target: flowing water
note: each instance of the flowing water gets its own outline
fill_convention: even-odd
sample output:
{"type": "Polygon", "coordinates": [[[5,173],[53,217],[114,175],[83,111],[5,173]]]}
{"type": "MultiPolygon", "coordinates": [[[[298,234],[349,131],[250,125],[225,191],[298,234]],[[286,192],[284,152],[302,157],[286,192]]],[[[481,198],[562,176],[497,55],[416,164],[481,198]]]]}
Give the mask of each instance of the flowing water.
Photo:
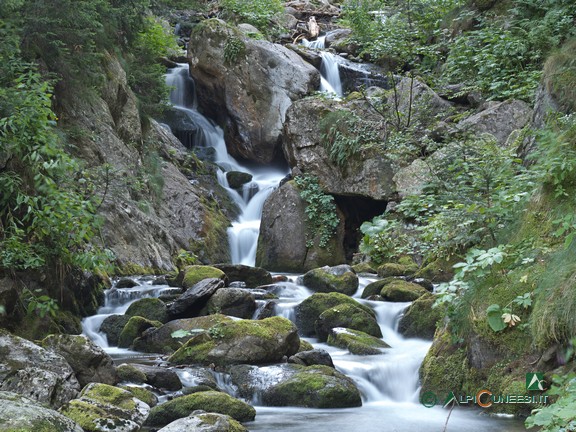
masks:
{"type": "MultiPolygon", "coordinates": [[[[446,430],[445,425],[449,411],[439,407],[426,408],[418,402],[419,388],[418,370],[430,346],[430,341],[405,338],[397,332],[397,324],[408,303],[375,302],[360,299],[364,286],[375,279],[360,277],[360,286],[354,297],[374,310],[385,341],[391,346],[378,355],[359,356],[311,339],[307,339],[317,348],[321,348],[329,352],[337,369],[354,380],[362,395],[363,407],[344,409],[312,409],[288,407],[277,408],[258,406],[258,396],[253,401],[257,410],[256,420],[245,425],[252,431],[315,432],[395,431],[402,432],[425,431],[524,431],[521,422],[488,416],[471,409],[456,409],[452,412],[446,430]]],[[[261,214],[265,199],[287,172],[279,169],[261,168],[249,168],[241,164],[228,154],[221,129],[196,111],[192,83],[185,64],[168,72],[167,83],[174,88],[170,99],[176,108],[187,115],[197,125],[196,132],[189,137],[195,146],[214,147],[217,164],[222,168],[218,179],[241,209],[241,215],[229,230],[232,262],[253,265],[261,214]],[[246,171],[254,176],[252,181],[239,191],[228,188],[225,171],[246,171]]],[[[94,316],[86,318],[83,322],[84,333],[120,361],[128,358],[132,361],[149,361],[149,356],[111,346],[99,329],[105,318],[112,314],[123,314],[132,302],[144,297],[157,297],[173,288],[163,285],[155,285],[152,279],[144,277],[136,279],[138,285],[133,288],[112,288],[106,292],[105,303],[94,316]]],[[[295,321],[294,307],[313,293],[300,283],[297,276],[289,275],[288,281],[275,284],[270,290],[278,297],[275,314],[295,321]]],[[[264,383],[272,381],[279,372],[276,366],[259,368],[259,379],[264,383]]],[[[222,389],[234,394],[234,389],[225,373],[213,373],[222,389]]],[[[185,387],[194,385],[194,379],[189,377],[185,369],[177,370],[185,387]]],[[[164,395],[159,399],[163,401],[168,397],[164,395]]]]}
{"type": "Polygon", "coordinates": [[[334,54],[324,50],[326,35],[319,37],[314,41],[303,40],[303,44],[308,47],[320,50],[320,54],[322,58],[321,68],[320,66],[321,80],[320,91],[337,98],[341,98],[343,95],[342,84],[340,79],[339,68],[338,64],[340,57],[334,54]]]}
{"type": "Polygon", "coordinates": [[[266,199],[288,173],[288,169],[281,167],[251,167],[238,161],[228,154],[222,129],[198,112],[193,81],[189,75],[188,64],[182,64],[177,67],[169,70],[166,79],[167,85],[172,88],[170,98],[174,108],[187,116],[196,127],[189,143],[183,143],[189,147],[210,147],[214,149],[215,155],[214,161],[220,168],[218,175],[218,181],[227,191],[233,201],[238,205],[240,212],[238,219],[234,221],[228,231],[231,260],[233,264],[255,265],[256,249],[263,206],[266,199]],[[237,171],[248,173],[252,176],[252,180],[243,185],[241,190],[232,189],[228,183],[226,172],[237,171]]]}

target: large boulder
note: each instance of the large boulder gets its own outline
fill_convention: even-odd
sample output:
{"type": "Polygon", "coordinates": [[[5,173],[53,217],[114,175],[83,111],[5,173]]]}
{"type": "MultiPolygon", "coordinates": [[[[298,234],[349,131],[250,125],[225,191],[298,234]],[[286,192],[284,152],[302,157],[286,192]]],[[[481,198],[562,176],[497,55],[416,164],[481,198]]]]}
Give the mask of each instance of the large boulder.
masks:
{"type": "Polygon", "coordinates": [[[359,283],[358,277],[349,265],[339,265],[332,267],[326,266],[308,271],[303,277],[303,282],[306,287],[317,292],[339,292],[351,296],[356,293],[359,283]]]}
{"type": "Polygon", "coordinates": [[[133,316],[127,322],[119,336],[118,343],[119,348],[127,348],[131,347],[135,340],[140,337],[147,330],[151,328],[158,328],[162,326],[162,323],[158,321],[151,321],[145,318],[138,316],[133,316]]]}
{"type": "Polygon", "coordinates": [[[206,315],[215,313],[219,313],[230,316],[246,319],[252,318],[253,315],[256,309],[256,302],[254,296],[248,290],[240,288],[221,288],[214,293],[210,298],[201,313],[206,315]]]}
{"type": "Polygon", "coordinates": [[[362,310],[373,317],[375,316],[373,310],[368,307],[361,304],[349,296],[340,293],[333,292],[329,293],[316,293],[306,299],[296,306],[295,311],[297,327],[301,333],[306,336],[311,336],[315,335],[315,324],[321,314],[325,311],[335,306],[343,304],[349,304],[362,310]]]}
{"type": "Polygon", "coordinates": [[[42,341],[42,345],[65,358],[74,371],[77,379],[80,385],[84,386],[91,382],[98,382],[112,385],[116,384],[118,380],[112,358],[100,347],[83,335],[50,335],[42,341]]]}
{"type": "Polygon", "coordinates": [[[150,353],[162,353],[167,354],[172,353],[178,349],[199,331],[207,330],[217,324],[232,321],[232,319],[223,315],[217,314],[207,316],[185,319],[174,320],[167,323],[156,329],[147,331],[134,341],[133,348],[138,351],[150,353]],[[182,331],[176,336],[172,336],[173,332],[182,331]]]}
{"type": "Polygon", "coordinates": [[[136,398],[128,391],[104,384],[92,383],[84,388],[79,398],[71,401],[60,409],[63,414],[72,419],[82,427],[85,432],[99,432],[109,430],[117,432],[138,432],[150,412],[150,407],[142,401],[136,398]]]}
{"type": "Polygon", "coordinates": [[[203,280],[211,278],[221,279],[226,281],[226,275],[220,270],[212,266],[198,265],[189,265],[180,271],[176,280],[176,284],[187,290],[203,280]]]}
{"type": "Polygon", "coordinates": [[[305,366],[319,365],[323,365],[331,367],[335,367],[332,359],[330,355],[326,350],[320,349],[311,349],[313,350],[301,351],[288,358],[288,363],[298,364],[305,366]]]}
{"type": "Polygon", "coordinates": [[[168,316],[166,304],[161,300],[157,298],[143,298],[136,301],[129,306],[125,313],[127,317],[138,316],[145,318],[151,321],[158,321],[164,323],[168,320],[168,316]]]}
{"type": "Polygon", "coordinates": [[[157,432],[221,432],[248,432],[248,430],[240,423],[228,415],[215,413],[212,412],[208,413],[198,411],[187,417],[176,420],[159,430],[157,432]]]}
{"type": "Polygon", "coordinates": [[[433,339],[438,324],[441,320],[443,316],[442,308],[433,308],[436,297],[431,293],[426,293],[417,299],[407,308],[400,321],[398,326],[398,330],[404,337],[413,337],[425,339],[433,339]]]}
{"type": "Polygon", "coordinates": [[[255,267],[239,264],[215,264],[213,267],[220,269],[225,273],[230,282],[240,281],[245,283],[247,288],[254,288],[259,286],[271,284],[273,281],[272,275],[266,269],[259,267],[255,267]]]}
{"type": "MultiPolygon", "coordinates": [[[[339,195],[367,197],[377,200],[386,200],[393,196],[395,189],[393,178],[395,172],[391,162],[384,153],[378,150],[374,146],[364,148],[357,154],[348,158],[345,165],[341,168],[330,159],[329,154],[322,142],[322,122],[318,119],[327,119],[329,115],[334,115],[341,111],[342,107],[339,103],[318,98],[306,98],[294,103],[287,113],[286,118],[283,148],[286,159],[291,167],[296,167],[302,172],[316,176],[326,192],[332,194],[339,195]]],[[[373,121],[373,130],[379,130],[377,124],[382,120],[366,107],[361,112],[361,116],[368,121],[373,121]]],[[[357,106],[349,108],[350,112],[358,110],[357,106]]]]}
{"type": "Polygon", "coordinates": [[[396,302],[411,302],[428,293],[428,291],[420,285],[399,279],[397,279],[384,286],[381,291],[380,294],[385,301],[396,302]]]}
{"type": "Polygon", "coordinates": [[[317,336],[321,341],[326,341],[332,330],[337,327],[343,327],[362,331],[370,335],[378,338],[382,337],[382,333],[377,321],[372,314],[368,313],[364,310],[352,304],[341,304],[328,309],[321,313],[315,323],[315,328],[317,336]]]}
{"type": "Polygon", "coordinates": [[[320,78],[318,70],[306,62],[295,53],[280,45],[261,40],[249,38],[240,31],[217,19],[212,19],[202,22],[193,30],[189,44],[188,55],[191,66],[190,71],[196,82],[199,98],[199,104],[206,114],[225,127],[227,141],[230,145],[230,152],[234,155],[264,163],[272,162],[278,150],[286,111],[294,101],[318,88],[320,78]]]}
{"type": "Polygon", "coordinates": [[[240,320],[218,324],[207,331],[191,338],[177,351],[169,358],[169,362],[175,364],[213,364],[218,365],[241,364],[258,364],[278,362],[285,356],[290,356],[298,351],[300,342],[295,325],[290,321],[281,317],[274,317],[256,321],[250,320],[240,320]]]}
{"type": "Polygon", "coordinates": [[[176,391],[182,389],[182,384],[177,373],[172,370],[163,367],[142,365],[135,364],[134,367],[139,371],[143,373],[145,377],[145,382],[158,389],[165,389],[169,391],[176,391]]]}
{"type": "Polygon", "coordinates": [[[106,334],[107,341],[110,346],[117,346],[120,334],[125,326],[128,322],[131,317],[124,315],[111,315],[105,318],[100,327],[99,332],[106,334]]]}
{"type": "Polygon", "coordinates": [[[4,431],[25,432],[23,431],[48,432],[83,432],[82,428],[72,420],[58,412],[47,408],[41,405],[34,400],[22,396],[16,393],[0,391],[0,428],[4,431]]]}
{"type": "Polygon", "coordinates": [[[29,341],[13,335],[0,328],[0,391],[7,391],[17,393],[53,408],[57,409],[65,403],[77,396],[80,387],[73,369],[62,356],[41,347],[29,341]]]}
{"type": "MultiPolygon", "coordinates": [[[[183,318],[187,318],[197,316],[211,296],[219,289],[225,286],[225,282],[220,278],[209,278],[201,280],[191,287],[168,307],[168,315],[170,319],[183,318]]],[[[219,270],[218,270],[223,275],[225,274],[219,270]]]]}
{"type": "Polygon", "coordinates": [[[347,349],[353,354],[360,355],[371,355],[382,354],[384,348],[390,348],[387,343],[380,339],[358,330],[348,329],[349,328],[335,327],[337,328],[332,328],[327,340],[327,344],[337,347],[347,349]]]}
{"type": "Polygon", "coordinates": [[[284,184],[270,195],[266,201],[264,206],[258,244],[256,260],[257,265],[264,267],[272,271],[288,271],[299,272],[326,265],[337,265],[346,261],[344,249],[344,224],[340,215],[341,221],[334,236],[330,240],[326,248],[319,247],[317,238],[312,239],[313,246],[309,248],[308,217],[305,212],[307,205],[294,182],[290,181],[284,184]]]}
{"type": "Polygon", "coordinates": [[[195,411],[200,410],[228,415],[234,419],[241,422],[254,420],[256,413],[255,409],[246,403],[232,397],[225,393],[216,391],[205,391],[179,397],[153,408],[146,422],[146,426],[163,426],[181,418],[187,417],[195,411]]]}

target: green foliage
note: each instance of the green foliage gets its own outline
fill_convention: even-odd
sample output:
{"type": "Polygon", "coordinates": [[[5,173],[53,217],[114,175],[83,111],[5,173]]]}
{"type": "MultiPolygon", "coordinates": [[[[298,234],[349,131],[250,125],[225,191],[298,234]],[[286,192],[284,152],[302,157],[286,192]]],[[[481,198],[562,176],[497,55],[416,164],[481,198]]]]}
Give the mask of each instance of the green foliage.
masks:
{"type": "Polygon", "coordinates": [[[50,297],[46,295],[37,295],[27,290],[26,292],[26,296],[24,300],[27,304],[26,310],[28,315],[33,315],[35,314],[42,318],[49,316],[52,318],[56,318],[59,307],[56,301],[50,297]]]}
{"type": "Polygon", "coordinates": [[[525,425],[527,428],[540,427],[539,431],[544,432],[568,432],[576,429],[576,373],[571,373],[563,376],[553,375],[553,386],[547,391],[547,395],[558,397],[557,401],[550,405],[534,410],[531,416],[526,419],[525,425]]]}
{"type": "Polygon", "coordinates": [[[329,113],[323,117],[320,123],[322,145],[326,148],[331,161],[341,168],[345,167],[352,157],[358,154],[364,149],[377,144],[381,140],[377,132],[378,128],[376,124],[362,119],[354,113],[347,110],[338,110],[329,113]]]}
{"type": "Polygon", "coordinates": [[[371,222],[365,222],[361,225],[360,230],[363,235],[362,241],[360,245],[360,252],[369,255],[372,261],[377,264],[394,260],[408,254],[414,253],[416,246],[412,244],[412,238],[407,234],[405,229],[399,221],[382,217],[374,217],[371,222]]]}
{"type": "Polygon", "coordinates": [[[269,34],[274,28],[273,22],[278,15],[283,11],[283,3],[279,0],[221,0],[221,4],[226,17],[241,22],[252,24],[264,34],[269,34]]]}
{"type": "Polygon", "coordinates": [[[498,304],[493,304],[488,307],[486,311],[488,323],[495,332],[501,331],[507,328],[514,327],[517,323],[521,321],[520,317],[514,313],[513,307],[519,307],[527,310],[532,304],[532,293],[528,292],[515,298],[509,303],[503,307],[498,304]]]}
{"type": "Polygon", "coordinates": [[[8,38],[2,40],[0,86],[0,139],[2,146],[0,153],[6,157],[6,165],[0,169],[0,268],[15,269],[26,269],[46,266],[77,266],[84,269],[93,269],[108,262],[110,257],[89,244],[97,232],[99,223],[94,213],[94,203],[90,196],[84,196],[79,188],[82,180],[82,172],[77,161],[67,154],[54,127],[57,119],[51,108],[51,89],[49,83],[43,80],[33,66],[22,61],[13,32],[3,29],[8,38]]]}
{"type": "Polygon", "coordinates": [[[347,0],[343,6],[343,23],[353,30],[352,39],[361,45],[364,53],[368,54],[374,62],[391,58],[393,62],[398,62],[400,67],[407,63],[412,68],[418,68],[422,70],[431,70],[442,57],[443,47],[447,41],[447,35],[441,24],[448,14],[463,2],[459,0],[414,0],[409,2],[394,0],[347,0]]]}
{"type": "Polygon", "coordinates": [[[245,55],[246,46],[243,41],[236,37],[232,36],[228,38],[224,47],[224,60],[226,64],[231,65],[235,64],[241,56],[245,55]]]}
{"type": "Polygon", "coordinates": [[[188,251],[181,248],[174,259],[174,263],[178,269],[182,269],[187,266],[194,265],[198,264],[198,258],[194,252],[188,251]]]}
{"type": "Polygon", "coordinates": [[[576,112],[576,37],[564,43],[561,49],[549,56],[544,66],[543,77],[543,81],[548,92],[552,94],[560,109],[565,112],[576,112]]]}
{"type": "Polygon", "coordinates": [[[308,220],[307,247],[313,247],[315,238],[318,237],[318,246],[322,248],[327,247],[330,240],[336,232],[339,222],[336,205],[332,196],[325,193],[319,184],[317,178],[306,175],[304,176],[299,176],[294,179],[300,190],[300,196],[306,201],[307,205],[305,210],[308,220]]]}
{"type": "Polygon", "coordinates": [[[444,76],[449,82],[460,82],[485,92],[493,99],[517,98],[531,101],[541,76],[541,67],[549,52],[560,45],[563,39],[576,33],[573,23],[576,16],[576,6],[572,0],[516,0],[512,9],[503,17],[475,17],[479,25],[473,30],[465,33],[455,39],[451,45],[449,54],[445,65],[444,76]]]}

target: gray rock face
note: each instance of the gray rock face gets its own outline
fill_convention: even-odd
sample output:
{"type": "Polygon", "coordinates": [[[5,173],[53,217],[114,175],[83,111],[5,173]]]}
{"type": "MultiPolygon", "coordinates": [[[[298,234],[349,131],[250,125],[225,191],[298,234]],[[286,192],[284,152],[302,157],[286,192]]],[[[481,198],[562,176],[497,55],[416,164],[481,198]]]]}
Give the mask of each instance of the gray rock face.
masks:
{"type": "Polygon", "coordinates": [[[294,182],[287,182],[269,196],[265,203],[263,212],[258,244],[256,264],[271,271],[297,271],[307,270],[324,265],[336,265],[346,261],[343,244],[344,234],[344,224],[341,222],[334,237],[330,241],[329,245],[325,249],[315,246],[308,248],[306,243],[307,233],[307,215],[305,214],[306,202],[302,199],[294,182]]]}
{"type": "Polygon", "coordinates": [[[203,413],[195,410],[190,416],[176,420],[159,430],[158,432],[248,432],[248,429],[228,415],[213,413],[203,413]]]}
{"type": "Polygon", "coordinates": [[[83,429],[72,420],[56,411],[43,407],[34,400],[27,398],[15,393],[0,391],[0,423],[2,430],[13,431],[39,431],[39,427],[52,432],[83,432],[83,429]]]}
{"type": "Polygon", "coordinates": [[[225,282],[221,279],[213,278],[208,278],[197,283],[190,288],[168,307],[168,314],[171,319],[180,318],[191,317],[198,313],[205,304],[208,298],[214,294],[219,289],[225,286],[225,282]]]}
{"type": "Polygon", "coordinates": [[[169,391],[176,391],[182,389],[182,384],[177,374],[172,370],[160,367],[141,365],[134,365],[136,369],[144,373],[146,377],[146,383],[160,389],[165,389],[169,391]]]}
{"type": "MultiPolygon", "coordinates": [[[[339,195],[351,195],[369,197],[378,200],[386,200],[395,192],[395,186],[393,182],[394,171],[391,163],[384,155],[376,151],[363,151],[358,155],[351,157],[343,168],[338,167],[330,160],[328,152],[322,144],[322,133],[319,118],[344,107],[336,102],[315,98],[308,98],[296,102],[291,106],[287,113],[284,133],[283,148],[286,159],[291,167],[297,167],[300,171],[317,176],[319,182],[327,193],[339,195]]],[[[365,111],[365,118],[375,122],[382,120],[365,111]]]]}
{"type": "Polygon", "coordinates": [[[38,346],[31,342],[11,334],[4,330],[0,329],[0,391],[8,391],[20,394],[53,408],[57,408],[77,396],[80,386],[73,370],[63,357],[38,346]]]}
{"type": "Polygon", "coordinates": [[[247,288],[254,288],[263,285],[271,284],[273,279],[269,271],[263,268],[250,266],[239,264],[215,264],[214,266],[224,272],[230,282],[238,281],[245,282],[247,288]]]}
{"type": "Polygon", "coordinates": [[[312,350],[299,352],[292,356],[288,359],[288,363],[299,364],[305,366],[319,365],[323,365],[328,366],[333,368],[335,367],[333,363],[332,359],[329,353],[322,349],[314,349],[312,350]]]}
{"type": "Polygon", "coordinates": [[[42,343],[44,347],[51,350],[65,358],[74,371],[81,386],[84,386],[92,382],[98,382],[112,385],[116,384],[118,380],[112,358],[100,347],[93,342],[82,335],[51,335],[44,339],[42,343]]]}
{"type": "Polygon", "coordinates": [[[293,52],[280,45],[261,40],[257,40],[246,37],[243,33],[227,25],[223,21],[212,19],[199,24],[191,36],[188,55],[191,63],[191,74],[195,79],[198,91],[200,105],[208,115],[224,125],[231,153],[236,156],[240,156],[262,163],[270,162],[278,150],[285,113],[293,101],[315,90],[319,83],[319,72],[293,52]]]}
{"type": "Polygon", "coordinates": [[[256,302],[254,296],[247,290],[240,288],[222,288],[218,290],[211,296],[203,310],[203,314],[219,313],[240,318],[252,318],[253,315],[256,309],[256,302]]]}
{"type": "Polygon", "coordinates": [[[486,133],[494,136],[498,143],[502,146],[507,144],[512,133],[520,130],[530,122],[532,115],[532,110],[528,104],[522,101],[516,100],[509,100],[502,102],[493,102],[488,105],[488,108],[461,121],[456,127],[458,131],[462,131],[471,132],[475,134],[481,134],[486,133]]]}

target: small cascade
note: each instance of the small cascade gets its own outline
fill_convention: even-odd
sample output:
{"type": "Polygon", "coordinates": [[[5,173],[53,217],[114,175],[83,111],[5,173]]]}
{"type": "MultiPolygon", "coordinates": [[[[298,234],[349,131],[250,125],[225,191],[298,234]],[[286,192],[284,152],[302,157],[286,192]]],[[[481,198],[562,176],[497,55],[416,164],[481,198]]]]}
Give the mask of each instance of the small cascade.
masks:
{"type": "Polygon", "coordinates": [[[176,133],[177,137],[189,148],[200,147],[208,147],[213,148],[215,153],[214,161],[220,168],[217,177],[219,182],[227,191],[232,200],[237,204],[240,210],[240,215],[228,230],[231,259],[233,264],[255,265],[257,243],[263,206],[266,199],[288,173],[288,169],[273,167],[261,168],[251,168],[240,163],[228,154],[222,129],[198,112],[193,79],[189,76],[189,69],[187,64],[182,64],[168,71],[166,78],[166,84],[172,88],[170,100],[176,110],[187,117],[191,125],[190,129],[185,132],[176,133]],[[226,173],[231,171],[238,171],[247,173],[252,176],[252,180],[242,186],[241,190],[232,189],[229,185],[226,173]]]}
{"type": "Polygon", "coordinates": [[[326,35],[318,37],[315,41],[308,41],[304,39],[303,44],[308,47],[320,50],[322,61],[320,69],[321,77],[321,82],[320,91],[332,95],[337,98],[341,98],[343,95],[342,85],[339,70],[339,56],[333,54],[325,50],[325,43],[326,35]]]}

